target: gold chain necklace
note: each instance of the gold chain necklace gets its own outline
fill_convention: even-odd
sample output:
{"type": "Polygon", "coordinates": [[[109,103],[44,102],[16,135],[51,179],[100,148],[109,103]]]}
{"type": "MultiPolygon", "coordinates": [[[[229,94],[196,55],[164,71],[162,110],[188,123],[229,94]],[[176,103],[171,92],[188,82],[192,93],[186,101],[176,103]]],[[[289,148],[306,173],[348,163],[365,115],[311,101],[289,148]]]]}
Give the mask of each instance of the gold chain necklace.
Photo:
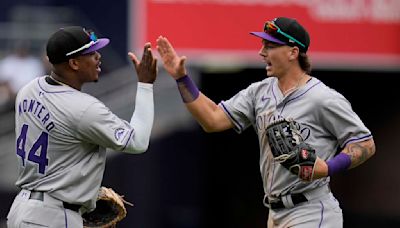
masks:
{"type": "Polygon", "coordinates": [[[304,71],[298,80],[296,85],[283,92],[284,97],[285,96],[289,94],[294,91],[300,87],[300,83],[303,78],[304,78],[306,74],[304,71]]]}
{"type": "Polygon", "coordinates": [[[57,83],[64,86],[71,87],[69,85],[62,82],[58,80],[56,80],[50,73],[49,77],[57,83]]]}

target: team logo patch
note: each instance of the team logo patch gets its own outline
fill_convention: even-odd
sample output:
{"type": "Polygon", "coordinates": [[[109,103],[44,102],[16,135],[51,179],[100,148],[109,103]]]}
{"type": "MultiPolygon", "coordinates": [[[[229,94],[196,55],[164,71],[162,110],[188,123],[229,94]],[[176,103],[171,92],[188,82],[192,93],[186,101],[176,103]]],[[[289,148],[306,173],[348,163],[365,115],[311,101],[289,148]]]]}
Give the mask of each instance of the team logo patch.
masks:
{"type": "Polygon", "coordinates": [[[307,159],[309,155],[308,151],[306,149],[302,149],[301,154],[301,155],[303,159],[307,159]]]}
{"type": "Polygon", "coordinates": [[[118,128],[117,130],[116,128],[114,135],[116,140],[119,141],[124,138],[125,133],[126,135],[126,130],[122,128],[118,128]]]}

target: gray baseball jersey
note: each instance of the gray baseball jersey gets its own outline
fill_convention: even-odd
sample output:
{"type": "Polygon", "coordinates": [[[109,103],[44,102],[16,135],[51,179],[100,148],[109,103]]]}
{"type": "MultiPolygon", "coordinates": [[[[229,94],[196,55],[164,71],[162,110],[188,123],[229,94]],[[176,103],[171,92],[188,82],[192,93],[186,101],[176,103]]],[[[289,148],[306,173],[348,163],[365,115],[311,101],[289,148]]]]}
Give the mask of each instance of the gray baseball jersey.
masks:
{"type": "Polygon", "coordinates": [[[16,99],[16,148],[20,166],[19,176],[16,185],[24,189],[43,191],[62,201],[74,204],[81,204],[87,210],[93,209],[105,168],[106,148],[121,151],[135,152],[135,145],[132,139],[135,132],[133,128],[128,122],[117,117],[101,102],[92,96],[69,87],[51,85],[46,82],[45,76],[34,80],[20,90],[16,99]]]}
{"type": "Polygon", "coordinates": [[[301,133],[306,143],[310,144],[316,151],[317,156],[324,160],[328,160],[334,156],[338,148],[344,148],[349,142],[362,141],[371,138],[371,134],[360,119],[353,111],[349,102],[339,93],[328,87],[316,78],[312,78],[303,86],[284,97],[278,86],[278,80],[274,77],[270,77],[258,82],[254,83],[234,96],[230,99],[219,104],[233,123],[237,132],[241,132],[248,127],[253,126],[258,135],[260,150],[260,167],[265,193],[269,198],[276,198],[282,195],[304,192],[327,184],[329,177],[315,180],[311,182],[304,182],[281,165],[273,160],[273,156],[271,152],[265,130],[271,122],[283,118],[291,118],[299,123],[301,133]]]}

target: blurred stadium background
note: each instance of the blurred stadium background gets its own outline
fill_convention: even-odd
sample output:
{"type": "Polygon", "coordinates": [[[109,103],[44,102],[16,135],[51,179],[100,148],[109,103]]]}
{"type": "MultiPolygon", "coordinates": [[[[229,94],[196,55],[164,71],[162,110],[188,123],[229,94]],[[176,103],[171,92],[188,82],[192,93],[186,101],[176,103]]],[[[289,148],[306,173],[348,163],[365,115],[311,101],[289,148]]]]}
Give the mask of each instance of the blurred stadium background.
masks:
{"type": "MultiPolygon", "coordinates": [[[[263,22],[276,16],[295,17],[307,27],[311,36],[310,54],[313,65],[313,75],[341,93],[352,103],[353,108],[372,132],[377,146],[377,154],[365,164],[343,175],[332,178],[332,188],[344,211],[345,227],[400,227],[400,181],[398,168],[400,160],[398,145],[400,138],[400,98],[398,82],[400,75],[400,0],[328,0],[324,1],[290,0],[128,0],[121,1],[32,0],[1,0],[0,5],[0,61],[8,55],[18,41],[29,41],[32,54],[43,60],[46,40],[52,32],[65,25],[81,25],[95,30],[98,34],[111,39],[111,44],[102,51],[102,74],[99,82],[85,86],[83,90],[101,99],[114,112],[121,117],[128,120],[133,110],[136,84],[137,80],[132,65],[125,56],[129,49],[140,55],[145,41],[151,41],[154,45],[157,35],[166,35],[176,47],[180,54],[188,56],[190,73],[204,93],[217,102],[228,98],[251,83],[265,78],[264,67],[257,54],[260,47],[260,41],[248,35],[249,31],[261,30],[263,22]]],[[[240,136],[233,131],[213,134],[205,134],[184,108],[173,80],[161,69],[155,85],[156,119],[149,151],[142,155],[129,155],[111,152],[108,158],[103,184],[125,195],[135,206],[128,209],[128,216],[118,227],[173,228],[227,227],[248,228],[266,228],[267,209],[262,205],[263,190],[258,165],[259,151],[255,133],[250,129],[240,136]]],[[[10,105],[4,104],[0,113],[0,227],[5,227],[5,219],[14,196],[18,190],[14,185],[17,173],[15,152],[14,115],[10,105]]]]}

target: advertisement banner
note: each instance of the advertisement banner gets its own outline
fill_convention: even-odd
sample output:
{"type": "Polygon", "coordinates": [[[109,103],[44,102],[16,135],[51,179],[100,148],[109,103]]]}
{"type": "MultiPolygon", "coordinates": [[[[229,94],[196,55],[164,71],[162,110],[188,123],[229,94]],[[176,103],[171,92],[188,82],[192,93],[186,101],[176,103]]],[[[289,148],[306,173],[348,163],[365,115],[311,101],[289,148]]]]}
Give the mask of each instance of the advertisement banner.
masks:
{"type": "Polygon", "coordinates": [[[309,50],[314,66],[325,67],[351,67],[400,68],[400,0],[248,0],[131,0],[131,33],[130,46],[139,51],[146,41],[154,42],[159,35],[167,36],[179,53],[200,64],[225,63],[258,63],[260,58],[257,53],[261,47],[261,41],[248,33],[252,31],[262,31],[264,22],[280,16],[296,18],[309,32],[311,39],[311,44],[309,50]]]}

